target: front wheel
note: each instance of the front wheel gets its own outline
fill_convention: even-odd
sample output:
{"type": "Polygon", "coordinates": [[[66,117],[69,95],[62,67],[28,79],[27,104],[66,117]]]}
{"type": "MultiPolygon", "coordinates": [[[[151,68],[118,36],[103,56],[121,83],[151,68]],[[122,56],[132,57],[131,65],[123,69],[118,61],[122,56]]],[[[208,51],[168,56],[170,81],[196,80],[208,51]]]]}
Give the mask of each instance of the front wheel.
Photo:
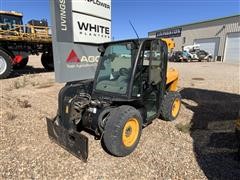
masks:
{"type": "Polygon", "coordinates": [[[8,54],[1,50],[0,51],[0,79],[4,79],[8,77],[9,77],[10,73],[11,74],[13,67],[12,63],[12,59],[8,54]]]}
{"type": "Polygon", "coordinates": [[[160,108],[160,117],[165,120],[168,121],[172,121],[176,119],[179,113],[181,106],[181,96],[179,92],[167,92],[167,94],[165,95],[160,108]]]}
{"type": "Polygon", "coordinates": [[[133,152],[134,150],[137,146],[140,139],[142,128],[142,118],[140,112],[133,107],[131,106],[124,105],[114,109],[110,114],[106,123],[103,134],[103,144],[105,149],[110,153],[115,156],[121,157],[126,156],[133,152]]]}

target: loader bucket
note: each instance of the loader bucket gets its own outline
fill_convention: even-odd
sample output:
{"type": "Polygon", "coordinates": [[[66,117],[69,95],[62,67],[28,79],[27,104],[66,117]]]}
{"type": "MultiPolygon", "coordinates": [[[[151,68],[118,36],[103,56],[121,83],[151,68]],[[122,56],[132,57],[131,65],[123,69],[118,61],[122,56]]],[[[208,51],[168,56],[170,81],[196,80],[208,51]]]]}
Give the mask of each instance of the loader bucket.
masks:
{"type": "Polygon", "coordinates": [[[59,125],[56,125],[52,119],[47,118],[47,127],[49,138],[65,149],[72,154],[78,158],[86,162],[88,157],[88,138],[85,136],[76,131],[72,130],[68,130],[59,125]]]}

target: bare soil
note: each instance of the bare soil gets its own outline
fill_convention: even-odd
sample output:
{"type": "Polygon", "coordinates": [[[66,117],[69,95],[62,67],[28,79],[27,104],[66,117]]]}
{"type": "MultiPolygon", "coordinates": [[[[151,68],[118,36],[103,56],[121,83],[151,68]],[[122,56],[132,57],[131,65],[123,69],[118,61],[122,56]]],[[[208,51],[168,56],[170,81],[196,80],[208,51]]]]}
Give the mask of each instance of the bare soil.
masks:
{"type": "Polygon", "coordinates": [[[234,132],[234,121],[240,116],[240,66],[231,64],[199,62],[187,63],[168,63],[172,67],[176,67],[180,73],[180,80],[179,87],[183,100],[181,111],[176,121],[172,122],[167,122],[157,119],[143,131],[138,147],[131,155],[121,158],[114,157],[106,153],[102,148],[99,141],[95,140],[91,135],[86,134],[89,138],[89,157],[88,162],[84,163],[48,139],[45,117],[54,117],[56,113],[58,92],[64,84],[54,83],[54,72],[45,72],[40,63],[39,57],[31,57],[27,69],[15,72],[12,78],[0,81],[1,88],[0,127],[0,179],[102,179],[224,179],[236,179],[240,177],[240,163],[236,159],[237,148],[238,144],[234,132]]]}

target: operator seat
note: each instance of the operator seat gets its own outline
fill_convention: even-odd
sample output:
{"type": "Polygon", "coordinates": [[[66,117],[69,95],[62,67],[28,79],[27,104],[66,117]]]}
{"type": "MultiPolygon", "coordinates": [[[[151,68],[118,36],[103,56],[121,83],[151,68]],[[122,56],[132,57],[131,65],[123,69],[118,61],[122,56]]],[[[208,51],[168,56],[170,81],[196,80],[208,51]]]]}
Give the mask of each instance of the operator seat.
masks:
{"type": "Polygon", "coordinates": [[[124,94],[126,93],[129,79],[129,70],[126,68],[121,68],[119,71],[119,77],[113,80],[105,80],[101,81],[96,85],[96,89],[109,92],[124,94]]]}

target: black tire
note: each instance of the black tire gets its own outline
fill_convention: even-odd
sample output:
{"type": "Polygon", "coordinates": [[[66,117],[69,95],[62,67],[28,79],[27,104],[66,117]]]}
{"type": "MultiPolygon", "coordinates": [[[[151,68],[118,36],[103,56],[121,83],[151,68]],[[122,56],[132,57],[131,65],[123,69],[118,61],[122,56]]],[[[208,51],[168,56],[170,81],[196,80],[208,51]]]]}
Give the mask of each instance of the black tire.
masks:
{"type": "Polygon", "coordinates": [[[239,160],[240,162],[240,129],[238,128],[236,128],[236,137],[238,144],[237,158],[237,160],[239,160]]]}
{"type": "Polygon", "coordinates": [[[237,160],[240,161],[240,145],[238,148],[237,156],[237,160]]]}
{"type": "Polygon", "coordinates": [[[14,64],[13,68],[16,69],[22,69],[26,67],[28,63],[29,59],[28,55],[27,57],[23,58],[21,62],[17,64],[14,64]]]}
{"type": "Polygon", "coordinates": [[[43,53],[41,57],[41,62],[44,68],[49,71],[53,71],[54,69],[53,57],[52,53],[48,53],[50,52],[46,53],[43,53]]]}
{"type": "Polygon", "coordinates": [[[12,58],[5,52],[1,50],[0,51],[0,59],[1,57],[0,64],[0,79],[4,79],[9,77],[13,69],[12,60],[12,58]]]}
{"type": "Polygon", "coordinates": [[[176,119],[179,113],[181,106],[181,96],[179,92],[166,92],[168,93],[164,96],[163,101],[160,108],[160,118],[167,121],[172,121],[176,119]],[[178,100],[179,106],[175,104],[178,100]],[[177,108],[176,110],[173,108],[177,108]]]}
{"type": "Polygon", "coordinates": [[[143,121],[140,112],[133,107],[124,105],[117,108],[113,109],[109,116],[104,129],[104,132],[102,140],[103,148],[109,153],[115,156],[120,157],[126,156],[133,152],[134,150],[137,146],[139,142],[142,130],[142,123],[143,121]],[[127,144],[130,146],[126,146],[123,139],[124,137],[128,138],[126,134],[123,138],[123,135],[124,129],[126,130],[125,133],[129,133],[126,131],[130,131],[129,137],[131,136],[134,137],[131,143],[127,144]],[[137,130],[137,134],[134,134],[134,127],[133,130],[130,126],[126,128],[126,125],[128,125],[130,121],[133,121],[133,119],[136,124],[137,130]]]}

